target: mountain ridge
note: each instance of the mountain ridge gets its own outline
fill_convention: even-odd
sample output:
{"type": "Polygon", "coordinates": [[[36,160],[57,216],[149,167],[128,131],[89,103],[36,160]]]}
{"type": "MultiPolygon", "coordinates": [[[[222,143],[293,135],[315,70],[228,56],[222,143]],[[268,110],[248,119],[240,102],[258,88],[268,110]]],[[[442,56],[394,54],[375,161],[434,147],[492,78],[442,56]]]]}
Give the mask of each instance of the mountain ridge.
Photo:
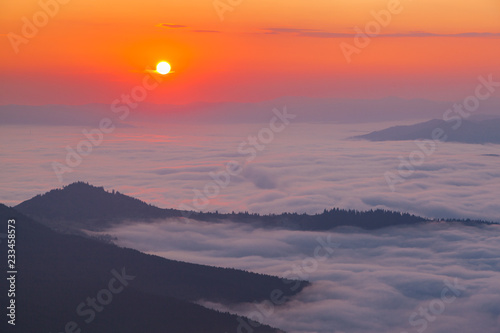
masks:
{"type": "MultiPolygon", "coordinates": [[[[297,290],[291,290],[289,281],[276,277],[233,269],[226,269],[171,260],[77,236],[58,233],[11,208],[0,204],[0,225],[6,228],[8,219],[15,219],[17,267],[18,273],[16,283],[16,328],[21,332],[37,331],[58,332],[70,322],[75,322],[81,328],[87,327],[76,307],[111,285],[111,279],[119,275],[130,282],[124,284],[123,292],[116,292],[111,303],[105,305],[105,309],[97,312],[90,330],[95,333],[106,333],[110,332],[135,333],[139,331],[152,333],[198,331],[218,333],[226,331],[236,332],[240,324],[237,316],[208,309],[193,303],[201,299],[228,304],[268,300],[273,290],[280,289],[286,299],[300,292],[309,282],[299,281],[297,290]]],[[[254,332],[277,333],[281,331],[261,324],[254,332]]],[[[7,241],[0,241],[0,247],[3,253],[7,253],[7,241]]],[[[7,272],[7,260],[2,260],[0,268],[7,272]]],[[[7,297],[1,297],[0,305],[6,307],[7,297]]]]}
{"type": "MultiPolygon", "coordinates": [[[[54,229],[62,231],[66,228],[73,229],[101,230],[126,221],[166,219],[171,218],[188,218],[201,221],[216,223],[226,221],[251,224],[257,227],[268,228],[276,228],[309,231],[326,231],[341,226],[351,226],[366,229],[377,229],[391,226],[430,222],[435,220],[405,213],[383,210],[358,211],[335,208],[329,210],[325,209],[323,213],[313,215],[293,213],[262,215],[245,212],[235,213],[190,212],[173,209],[159,208],[115,191],[109,192],[102,187],[98,187],[82,182],[77,182],[66,186],[62,189],[55,189],[27,200],[14,207],[17,210],[40,221],[54,229]]],[[[462,220],[445,220],[469,223],[491,223],[486,221],[462,220]]]]}
{"type": "Polygon", "coordinates": [[[473,144],[485,144],[487,143],[500,144],[500,118],[480,119],[483,117],[477,117],[470,120],[454,118],[447,121],[440,119],[435,119],[411,125],[399,126],[395,126],[380,130],[371,132],[367,134],[353,137],[351,139],[361,139],[373,141],[396,141],[433,139],[433,131],[440,128],[445,138],[443,141],[473,144]]]}

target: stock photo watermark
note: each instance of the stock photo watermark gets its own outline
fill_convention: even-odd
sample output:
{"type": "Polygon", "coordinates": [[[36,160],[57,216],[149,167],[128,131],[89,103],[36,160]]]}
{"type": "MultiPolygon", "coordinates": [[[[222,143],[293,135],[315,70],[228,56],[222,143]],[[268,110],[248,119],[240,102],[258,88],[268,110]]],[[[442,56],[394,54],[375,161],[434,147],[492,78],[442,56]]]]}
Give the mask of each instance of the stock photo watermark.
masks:
{"type": "MultiPolygon", "coordinates": [[[[303,259],[300,265],[294,264],[290,270],[284,272],[282,281],[286,284],[291,284],[290,291],[297,291],[300,287],[302,281],[308,279],[311,274],[317,271],[319,267],[319,263],[323,262],[332,256],[336,248],[340,247],[339,243],[332,242],[331,235],[327,235],[329,236],[316,238],[317,245],[314,250],[313,255],[303,259]]],[[[286,303],[288,299],[283,290],[275,289],[269,294],[269,299],[261,303],[255,302],[253,303],[255,310],[248,314],[247,318],[240,317],[236,318],[239,324],[237,328],[237,333],[253,333],[255,328],[258,328],[265,319],[271,317],[275,312],[275,307],[286,303]]]]}
{"type": "MultiPolygon", "coordinates": [[[[121,268],[121,273],[114,269],[111,271],[112,277],[109,281],[106,288],[99,290],[94,297],[88,297],[77,306],[75,311],[78,316],[82,318],[85,324],[89,324],[93,322],[98,314],[104,311],[105,307],[110,305],[116,295],[120,294],[136,277],[131,275],[127,275],[125,268],[121,268]]],[[[75,321],[68,321],[64,326],[63,330],[59,333],[81,333],[83,325],[78,323],[75,321]]]]}
{"type": "Polygon", "coordinates": [[[16,55],[20,52],[20,44],[28,44],[30,40],[31,40],[37,36],[40,30],[47,26],[51,19],[55,17],[59,13],[61,6],[67,4],[72,0],[42,0],[38,1],[39,8],[31,17],[31,19],[25,16],[21,18],[22,25],[20,29],[20,33],[10,32],[6,35],[16,55]]]}
{"type": "MultiPolygon", "coordinates": [[[[402,13],[404,8],[400,0],[389,0],[386,5],[386,9],[382,9],[378,11],[373,10],[369,14],[374,18],[365,24],[364,30],[357,26],[353,28],[355,33],[352,44],[351,43],[343,42],[339,44],[340,48],[347,63],[351,63],[353,55],[358,55],[367,47],[371,44],[373,38],[377,37],[382,33],[382,29],[387,27],[391,24],[393,17],[402,13]]],[[[411,1],[413,0],[406,0],[411,1]]]]}
{"type": "Polygon", "coordinates": [[[243,0],[214,0],[212,4],[218,16],[221,21],[224,21],[224,16],[226,12],[232,12],[234,11],[236,7],[240,6],[243,2],[243,0]]]}
{"type": "MultiPolygon", "coordinates": [[[[435,153],[439,145],[447,141],[448,137],[446,130],[440,127],[436,127],[429,133],[430,139],[422,140],[415,140],[416,149],[409,153],[408,157],[398,156],[400,163],[398,166],[397,172],[387,171],[383,174],[387,184],[392,192],[396,192],[396,185],[401,184],[415,173],[417,167],[421,166],[429,157],[435,153]]],[[[462,125],[464,119],[469,118],[474,112],[478,110],[482,102],[490,99],[500,86],[500,81],[494,81],[492,73],[486,77],[480,76],[478,78],[479,83],[475,89],[474,94],[467,96],[461,103],[457,103],[443,113],[442,119],[447,123],[452,124],[451,129],[456,132],[462,125]]]]}
{"type": "Polygon", "coordinates": [[[7,312],[8,324],[14,326],[16,325],[16,283],[17,277],[16,254],[16,219],[9,219],[7,222],[7,234],[0,234],[0,244],[1,242],[1,238],[7,238],[7,276],[8,287],[7,291],[8,303],[7,312]]]}
{"type": "Polygon", "coordinates": [[[231,179],[241,174],[244,169],[245,165],[251,162],[257,157],[259,152],[261,152],[275,139],[275,135],[284,131],[290,125],[290,121],[296,118],[297,115],[289,114],[286,105],[281,112],[276,108],[272,110],[274,115],[269,122],[267,126],[260,129],[256,135],[249,135],[246,140],[240,143],[237,149],[238,153],[246,157],[242,163],[234,160],[229,161],[225,165],[224,170],[217,172],[210,172],[208,175],[212,180],[206,183],[202,190],[198,189],[193,189],[194,195],[192,201],[192,206],[182,203],[177,207],[182,211],[183,217],[187,218],[191,215],[193,211],[200,211],[206,208],[210,203],[210,201],[219,195],[221,190],[225,188],[231,183],[231,179]]]}
{"type": "MultiPolygon", "coordinates": [[[[63,183],[63,178],[64,174],[73,172],[83,161],[83,158],[91,154],[94,148],[99,146],[103,143],[105,135],[113,133],[116,127],[115,123],[111,118],[105,117],[100,120],[95,128],[89,129],[83,129],[82,133],[85,138],[78,142],[75,147],[69,145],[65,147],[66,153],[64,163],[54,161],[51,165],[54,172],[60,183],[63,183]]],[[[122,94],[120,98],[114,99],[110,107],[110,111],[118,116],[120,121],[125,121],[129,116],[131,109],[136,109],[142,101],[144,101],[152,90],[156,89],[163,80],[156,75],[152,75],[150,69],[146,69],[147,74],[143,77],[142,83],[133,87],[128,94],[122,94]]]]}
{"type": "MultiPolygon", "coordinates": [[[[428,303],[427,306],[420,306],[419,309],[411,314],[408,321],[411,326],[415,328],[416,332],[422,333],[427,329],[429,324],[435,321],[437,317],[445,312],[447,305],[455,302],[457,298],[461,296],[466,289],[464,286],[459,285],[457,277],[455,278],[453,283],[447,279],[443,281],[445,285],[441,292],[440,297],[433,300],[428,303]]],[[[410,333],[407,331],[403,331],[400,333],[410,333]]]]}

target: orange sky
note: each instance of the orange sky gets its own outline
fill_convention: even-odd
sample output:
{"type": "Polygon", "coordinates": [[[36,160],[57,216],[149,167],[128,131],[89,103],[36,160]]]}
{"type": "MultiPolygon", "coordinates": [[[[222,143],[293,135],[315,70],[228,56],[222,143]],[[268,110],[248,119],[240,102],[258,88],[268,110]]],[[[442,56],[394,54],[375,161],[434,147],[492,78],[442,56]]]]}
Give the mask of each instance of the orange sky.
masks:
{"type": "Polygon", "coordinates": [[[59,0],[41,0],[53,10],[53,17],[42,13],[39,0],[4,0],[0,6],[0,71],[1,75],[0,104],[63,104],[108,103],[142,82],[146,68],[153,68],[161,59],[170,62],[174,73],[164,76],[161,85],[148,94],[147,102],[179,104],[198,101],[255,101],[289,95],[336,97],[373,97],[398,96],[411,98],[456,99],[469,94],[479,75],[493,74],[500,78],[500,0],[400,0],[399,14],[391,14],[390,24],[380,29],[380,35],[351,57],[351,63],[347,62],[340,47],[341,43],[354,44],[355,26],[364,30],[367,23],[374,22],[371,11],[387,10],[388,4],[398,0],[247,0],[147,0],[135,1],[59,0]],[[42,22],[36,34],[27,38],[23,36],[23,16],[33,23],[33,16],[42,22]],[[232,10],[224,12],[222,21],[213,5],[216,1],[220,4],[233,3],[232,10]],[[13,36],[23,42],[13,47],[13,36]],[[433,33],[433,37],[422,37],[420,33],[433,33]]]}

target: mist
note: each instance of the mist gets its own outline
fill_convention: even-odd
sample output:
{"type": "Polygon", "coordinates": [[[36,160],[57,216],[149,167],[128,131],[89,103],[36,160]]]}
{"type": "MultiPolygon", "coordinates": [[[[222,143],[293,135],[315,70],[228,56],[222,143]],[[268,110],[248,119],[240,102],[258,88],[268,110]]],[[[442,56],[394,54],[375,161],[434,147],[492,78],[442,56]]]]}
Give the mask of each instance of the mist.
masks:
{"type": "Polygon", "coordinates": [[[497,251],[500,246],[500,229],[497,225],[474,227],[451,223],[429,223],[417,226],[392,227],[369,232],[353,228],[338,228],[330,232],[306,232],[286,230],[256,229],[244,224],[234,223],[207,223],[183,219],[169,219],[152,223],[130,222],[126,225],[104,231],[118,238],[116,244],[172,259],[216,266],[237,268],[284,277],[307,279],[313,283],[284,306],[272,306],[271,299],[260,304],[241,304],[230,306],[198,300],[201,305],[223,311],[229,311],[285,330],[290,333],[365,332],[449,332],[454,331],[495,333],[500,327],[500,308],[497,297],[500,293],[500,258],[497,251]],[[314,252],[319,244],[328,244],[332,251],[314,252]]]}
{"type": "MultiPolygon", "coordinates": [[[[317,213],[334,207],[363,210],[380,208],[411,213],[430,218],[467,218],[497,221],[500,214],[500,203],[493,198],[500,198],[498,145],[439,143],[432,154],[428,155],[396,184],[387,183],[386,173],[399,174],[402,163],[409,160],[421,148],[411,141],[376,142],[349,140],[347,138],[389,126],[392,123],[339,125],[331,124],[312,124],[295,122],[297,116],[281,131],[268,138],[263,136],[270,127],[269,122],[243,125],[163,125],[139,124],[134,128],[116,128],[112,133],[104,135],[101,145],[94,146],[90,154],[83,156],[79,165],[62,174],[60,183],[53,169],[54,161],[66,166],[67,146],[75,150],[85,137],[77,127],[26,127],[6,126],[2,133],[2,159],[5,165],[0,177],[4,190],[0,195],[0,201],[10,205],[15,205],[37,194],[81,180],[113,189],[163,208],[177,208],[199,211],[274,213],[288,212],[317,213]],[[229,162],[237,162],[242,171],[224,179],[229,162]],[[248,141],[259,136],[259,132],[266,143],[259,141],[255,147],[248,141]]],[[[274,113],[268,109],[269,120],[273,119],[274,113]]]]}

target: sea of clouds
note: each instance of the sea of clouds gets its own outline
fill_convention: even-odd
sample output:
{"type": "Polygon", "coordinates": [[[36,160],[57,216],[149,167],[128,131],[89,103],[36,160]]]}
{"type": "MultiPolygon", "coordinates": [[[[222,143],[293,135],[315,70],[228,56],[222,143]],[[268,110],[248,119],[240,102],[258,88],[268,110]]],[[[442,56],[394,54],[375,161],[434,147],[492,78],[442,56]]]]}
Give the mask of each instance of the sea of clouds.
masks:
{"type": "MultiPolygon", "coordinates": [[[[134,128],[117,128],[111,133],[105,134],[101,144],[93,148],[91,153],[83,157],[80,165],[63,174],[61,183],[52,169],[53,162],[64,164],[68,147],[75,149],[85,137],[79,127],[50,126],[2,126],[0,156],[2,162],[0,202],[10,205],[15,205],[35,195],[80,180],[133,196],[160,207],[226,212],[245,211],[264,213],[297,212],[315,213],[334,207],[361,210],[379,208],[409,212],[432,218],[476,218],[498,221],[500,214],[500,166],[499,145],[439,143],[431,154],[427,155],[391,188],[385,177],[386,173],[398,174],[402,160],[408,160],[419,147],[412,141],[372,142],[346,139],[395,124],[362,124],[302,123],[297,119],[292,119],[282,131],[275,131],[269,141],[269,123],[205,125],[198,124],[166,125],[136,124],[134,128]],[[219,186],[212,176],[224,173],[231,160],[241,166],[239,173],[226,178],[219,176],[219,186]],[[250,137],[258,137],[260,132],[266,143],[258,140],[260,150],[253,148],[250,137]]],[[[270,109],[269,120],[275,117],[270,109]]]]}
{"type": "MultiPolygon", "coordinates": [[[[151,223],[132,222],[104,231],[117,237],[119,245],[168,258],[223,267],[233,267],[256,272],[309,280],[313,284],[283,306],[271,306],[272,296],[264,303],[227,306],[199,300],[202,305],[224,311],[229,311],[295,333],[367,332],[422,333],[474,332],[497,333],[500,329],[500,255],[500,225],[474,227],[451,223],[428,223],[423,225],[394,227],[371,231],[349,228],[339,228],[329,232],[312,232],[260,229],[237,223],[208,223],[182,219],[170,219],[151,223]],[[319,244],[327,244],[332,251],[315,251],[319,244]]],[[[250,333],[249,326],[241,326],[240,332],[250,333]]]]}
{"type": "MultiPolygon", "coordinates": [[[[121,127],[104,136],[103,141],[59,182],[52,168],[53,162],[65,163],[67,146],[75,148],[84,137],[78,126],[3,126],[0,135],[0,159],[2,164],[0,202],[15,205],[37,194],[80,180],[124,193],[164,208],[192,207],[207,211],[294,212],[316,213],[332,207],[360,209],[382,208],[409,212],[428,217],[477,218],[498,221],[500,214],[500,166],[499,145],[482,145],[441,143],[392,190],[384,176],[387,172],[397,172],[402,159],[406,159],[419,147],[413,142],[371,142],[346,139],[395,124],[358,124],[304,123],[294,119],[281,131],[275,131],[250,162],[248,153],[250,139],[270,127],[270,123],[205,125],[199,124],[165,125],[137,124],[133,127],[121,127]],[[212,175],[226,172],[229,161],[238,162],[242,169],[205,202],[196,196],[214,182],[212,175]]],[[[229,223],[213,224],[171,220],[150,224],[133,223],[104,232],[117,236],[120,245],[178,260],[243,269],[282,276],[301,267],[307,268],[306,275],[299,276],[314,283],[284,306],[259,315],[256,304],[245,304],[229,309],[294,333],[329,332],[499,332],[500,258],[500,234],[497,226],[470,227],[454,224],[428,224],[424,226],[392,228],[369,232],[343,228],[327,233],[256,229],[245,225],[229,223]],[[338,246],[327,260],[318,261],[315,268],[312,261],[319,237],[329,237],[338,246]]],[[[226,306],[200,301],[204,305],[223,310],[226,306]]]]}

